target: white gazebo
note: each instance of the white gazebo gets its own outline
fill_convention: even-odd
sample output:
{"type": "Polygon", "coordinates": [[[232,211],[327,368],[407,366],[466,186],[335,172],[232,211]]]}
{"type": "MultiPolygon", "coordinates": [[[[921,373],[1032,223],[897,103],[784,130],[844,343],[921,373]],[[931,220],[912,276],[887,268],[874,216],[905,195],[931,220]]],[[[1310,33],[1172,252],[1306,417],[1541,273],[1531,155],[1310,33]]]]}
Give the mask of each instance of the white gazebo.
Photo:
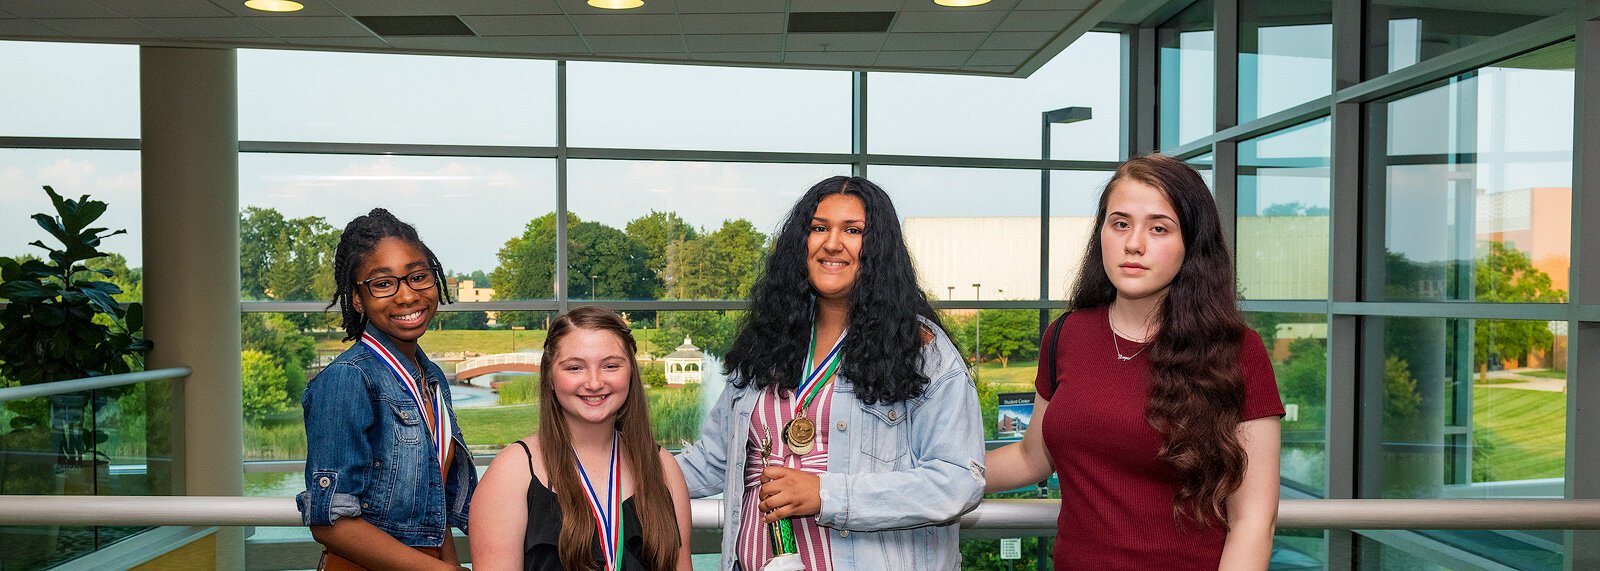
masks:
{"type": "Polygon", "coordinates": [[[666,377],[668,384],[677,385],[688,383],[699,383],[702,379],[702,363],[704,355],[700,349],[691,343],[690,338],[686,336],[682,345],[678,346],[675,351],[665,357],[666,377]]]}

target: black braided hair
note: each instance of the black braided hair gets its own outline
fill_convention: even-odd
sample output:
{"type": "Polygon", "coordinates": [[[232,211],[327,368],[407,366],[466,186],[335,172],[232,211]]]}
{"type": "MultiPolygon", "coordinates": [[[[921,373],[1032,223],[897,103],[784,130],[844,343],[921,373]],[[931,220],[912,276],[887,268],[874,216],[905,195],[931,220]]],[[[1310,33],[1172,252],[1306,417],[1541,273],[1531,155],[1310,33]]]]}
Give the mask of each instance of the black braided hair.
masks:
{"type": "Polygon", "coordinates": [[[368,214],[357,217],[347,224],[340,238],[334,258],[334,279],[337,289],[334,297],[327,308],[339,305],[342,315],[342,327],[347,334],[343,341],[351,341],[360,337],[367,323],[366,316],[355,309],[352,300],[357,279],[356,272],[381,240],[391,237],[401,239],[423,251],[429,266],[435,274],[436,287],[440,289],[440,303],[452,303],[441,265],[434,253],[422,242],[413,226],[400,220],[384,208],[373,208],[368,214]]]}

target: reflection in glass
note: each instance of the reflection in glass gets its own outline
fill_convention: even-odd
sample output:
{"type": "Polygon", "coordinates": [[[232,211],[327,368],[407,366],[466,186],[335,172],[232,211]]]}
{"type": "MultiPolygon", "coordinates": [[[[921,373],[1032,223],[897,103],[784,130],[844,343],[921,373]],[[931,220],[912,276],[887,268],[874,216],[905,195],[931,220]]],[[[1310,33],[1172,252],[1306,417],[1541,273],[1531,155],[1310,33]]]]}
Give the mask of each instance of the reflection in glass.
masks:
{"type": "MultiPolygon", "coordinates": [[[[134,45],[0,41],[0,70],[4,70],[8,87],[0,90],[0,110],[6,110],[1,136],[140,138],[139,49],[134,45]]],[[[65,196],[77,196],[57,183],[57,189],[65,196]]]]}
{"type": "Polygon", "coordinates": [[[727,163],[663,161],[569,160],[569,297],[577,299],[745,299],[760,269],[770,235],[775,233],[794,201],[813,185],[826,178],[851,173],[846,165],[727,163]]]}
{"type": "Polygon", "coordinates": [[[1238,146],[1239,163],[1238,168],[1236,246],[1238,288],[1243,299],[1323,299],[1327,297],[1328,274],[1331,132],[1327,117],[1279,132],[1241,142],[1238,146]]]}
{"type": "Polygon", "coordinates": [[[1328,0],[1240,0],[1239,5],[1239,122],[1249,121],[1331,93],[1332,83],[1332,3],[1328,0]]]}
{"type": "Polygon", "coordinates": [[[1051,171],[1049,279],[1049,300],[1067,300],[1070,295],[1070,288],[1077,276],[1094,228],[1094,218],[1100,196],[1113,173],[1086,171],[1051,171]]]}
{"type": "Polygon", "coordinates": [[[884,166],[873,166],[870,177],[890,195],[901,218],[902,228],[922,285],[935,299],[982,300],[1009,300],[1038,299],[1040,262],[1039,173],[1029,170],[884,166]]]}
{"type": "Polygon", "coordinates": [[[1040,113],[1069,106],[1091,107],[1093,120],[1052,127],[1051,158],[1067,160],[1116,160],[1120,159],[1121,75],[1121,42],[1119,34],[1092,32],[1081,37],[1025,80],[933,74],[875,73],[869,74],[869,151],[879,154],[1024,158],[1035,159],[1040,157],[1040,113]]]}
{"type": "Polygon", "coordinates": [[[1212,0],[1200,0],[1182,11],[1158,30],[1159,54],[1159,140],[1161,148],[1171,148],[1211,134],[1215,129],[1215,53],[1214,4],[1212,0]]]}
{"type": "Polygon", "coordinates": [[[555,62],[538,60],[270,50],[238,50],[239,135],[242,140],[477,145],[554,145],[556,138],[555,62]]]}
{"type": "Polygon", "coordinates": [[[1482,41],[1569,9],[1570,5],[1563,2],[1498,2],[1466,5],[1450,2],[1407,0],[1371,0],[1366,3],[1368,67],[1366,76],[1370,78],[1401,69],[1482,41]]]}
{"type": "Polygon", "coordinates": [[[589,62],[570,62],[567,67],[569,144],[578,147],[599,147],[794,152],[849,152],[851,148],[851,75],[842,71],[795,70],[589,62]],[[646,108],[671,112],[647,112],[646,108]]]}
{"type": "Polygon", "coordinates": [[[1324,496],[1327,469],[1326,404],[1327,322],[1325,315],[1257,312],[1245,314],[1248,323],[1260,335],[1270,357],[1286,413],[1282,423],[1281,479],[1284,485],[1317,497],[1324,496]]]}
{"type": "Polygon", "coordinates": [[[1364,292],[1368,300],[1466,300],[1484,302],[1560,302],[1566,300],[1572,214],[1573,42],[1569,41],[1450,79],[1427,91],[1370,105],[1368,128],[1378,152],[1370,153],[1369,184],[1383,190],[1385,261],[1368,269],[1381,277],[1364,292]]]}
{"type": "Polygon", "coordinates": [[[548,299],[553,297],[554,239],[555,161],[539,159],[241,153],[240,164],[242,295],[247,299],[290,301],[327,301],[332,299],[332,253],[344,224],[377,206],[412,224],[449,273],[486,272],[502,284],[491,299],[548,299]],[[548,226],[549,240],[539,240],[548,226]]]}

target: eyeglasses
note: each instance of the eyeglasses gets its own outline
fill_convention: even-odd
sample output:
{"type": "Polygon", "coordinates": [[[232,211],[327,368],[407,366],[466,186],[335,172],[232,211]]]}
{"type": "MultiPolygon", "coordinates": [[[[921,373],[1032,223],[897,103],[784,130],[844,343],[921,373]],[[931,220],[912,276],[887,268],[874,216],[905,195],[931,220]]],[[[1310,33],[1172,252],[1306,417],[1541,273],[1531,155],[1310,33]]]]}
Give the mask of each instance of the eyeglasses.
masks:
{"type": "Polygon", "coordinates": [[[433,268],[413,272],[403,277],[387,276],[376,276],[356,283],[366,287],[370,296],[374,298],[385,298],[393,296],[398,293],[401,281],[405,283],[411,290],[419,292],[433,288],[436,284],[436,274],[433,268]]]}

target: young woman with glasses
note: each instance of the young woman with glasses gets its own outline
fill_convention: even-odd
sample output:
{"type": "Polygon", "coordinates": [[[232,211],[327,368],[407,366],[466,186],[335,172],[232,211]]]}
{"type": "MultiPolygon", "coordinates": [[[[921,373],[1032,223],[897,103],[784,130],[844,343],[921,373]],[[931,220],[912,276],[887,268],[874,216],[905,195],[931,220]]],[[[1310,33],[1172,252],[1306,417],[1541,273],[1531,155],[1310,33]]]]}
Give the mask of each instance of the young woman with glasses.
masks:
{"type": "Polygon", "coordinates": [[[325,549],[319,569],[459,569],[459,563],[449,527],[467,528],[467,506],[477,477],[453,414],[448,383],[439,367],[430,361],[418,345],[442,300],[450,303],[437,258],[419,238],[414,228],[379,207],[347,224],[336,251],[333,275],[338,288],[332,304],[340,307],[346,341],[358,341],[309,382],[302,401],[308,445],[305,473],[307,490],[296,497],[303,521],[325,549]]]}

